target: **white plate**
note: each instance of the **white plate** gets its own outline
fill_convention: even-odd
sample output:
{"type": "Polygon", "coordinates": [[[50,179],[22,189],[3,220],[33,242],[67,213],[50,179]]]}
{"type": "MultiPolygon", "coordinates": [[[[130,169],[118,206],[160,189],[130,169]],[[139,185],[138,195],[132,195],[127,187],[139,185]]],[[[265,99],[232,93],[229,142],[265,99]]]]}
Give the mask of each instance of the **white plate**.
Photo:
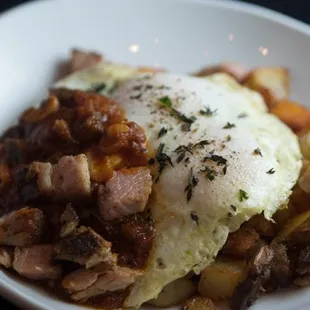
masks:
{"type": "MultiPolygon", "coordinates": [[[[7,127],[23,108],[39,99],[53,80],[58,62],[68,57],[68,51],[74,46],[104,52],[107,58],[135,65],[157,65],[178,72],[186,72],[194,70],[206,64],[227,60],[238,61],[250,66],[257,65],[285,65],[291,70],[293,79],[292,93],[294,98],[310,106],[309,97],[310,67],[309,55],[310,49],[310,27],[275,12],[236,2],[215,0],[207,1],[195,0],[47,0],[21,6],[0,16],[0,102],[2,106],[0,117],[0,131],[7,127]]],[[[56,309],[69,310],[77,309],[76,306],[62,303],[46,293],[20,281],[5,273],[0,272],[0,293],[25,308],[30,309],[52,310],[56,309]]],[[[260,299],[253,308],[257,310],[267,309],[282,310],[309,309],[310,299],[310,288],[296,291],[274,295],[260,299]]]]}

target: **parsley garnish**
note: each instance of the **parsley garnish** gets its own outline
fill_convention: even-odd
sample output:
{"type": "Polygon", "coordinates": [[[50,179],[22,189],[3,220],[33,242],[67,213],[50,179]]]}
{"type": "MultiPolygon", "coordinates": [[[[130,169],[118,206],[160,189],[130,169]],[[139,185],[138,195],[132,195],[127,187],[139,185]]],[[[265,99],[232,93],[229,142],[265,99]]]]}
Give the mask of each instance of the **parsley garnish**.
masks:
{"type": "Polygon", "coordinates": [[[228,135],[226,138],[227,143],[228,142],[231,141],[231,135],[228,135]]]}
{"type": "Polygon", "coordinates": [[[272,168],[265,173],[269,174],[274,174],[275,172],[274,168],[272,168]]]}
{"type": "Polygon", "coordinates": [[[256,148],[253,152],[254,155],[258,155],[262,157],[263,157],[262,153],[260,149],[261,148],[256,148]]]}
{"type": "Polygon", "coordinates": [[[191,214],[190,215],[192,220],[196,222],[197,226],[199,226],[199,218],[196,212],[195,211],[191,211],[191,214]]]}
{"type": "Polygon", "coordinates": [[[227,123],[223,128],[224,129],[230,129],[236,127],[236,125],[228,122],[227,123]]]}
{"type": "Polygon", "coordinates": [[[191,168],[190,172],[189,181],[188,179],[188,184],[185,189],[185,191],[187,194],[187,202],[189,202],[192,197],[193,189],[195,187],[198,185],[199,179],[193,175],[193,168],[191,168]]]}
{"type": "Polygon", "coordinates": [[[159,132],[158,134],[158,138],[160,138],[167,134],[168,130],[164,127],[162,127],[159,132]]]}
{"type": "Polygon", "coordinates": [[[216,109],[212,111],[210,107],[209,106],[205,106],[204,109],[203,109],[199,111],[200,115],[206,116],[210,116],[208,117],[216,115],[217,111],[217,109],[216,109]]]}
{"type": "Polygon", "coordinates": [[[206,140],[201,140],[201,141],[193,145],[195,146],[192,147],[197,148],[195,147],[205,148],[203,147],[210,144],[210,141],[206,140]]]}
{"type": "Polygon", "coordinates": [[[161,97],[159,100],[163,106],[165,106],[167,108],[172,108],[172,103],[171,99],[167,96],[163,96],[165,97],[161,97]]]}
{"type": "Polygon", "coordinates": [[[165,96],[159,99],[159,100],[162,105],[166,108],[170,110],[172,116],[173,116],[181,121],[182,121],[188,124],[192,124],[197,118],[194,116],[188,117],[183,114],[172,107],[172,103],[171,99],[167,96],[165,96]]]}
{"type": "Polygon", "coordinates": [[[249,197],[248,195],[244,190],[240,189],[238,193],[238,200],[241,202],[248,199],[249,197]]]}

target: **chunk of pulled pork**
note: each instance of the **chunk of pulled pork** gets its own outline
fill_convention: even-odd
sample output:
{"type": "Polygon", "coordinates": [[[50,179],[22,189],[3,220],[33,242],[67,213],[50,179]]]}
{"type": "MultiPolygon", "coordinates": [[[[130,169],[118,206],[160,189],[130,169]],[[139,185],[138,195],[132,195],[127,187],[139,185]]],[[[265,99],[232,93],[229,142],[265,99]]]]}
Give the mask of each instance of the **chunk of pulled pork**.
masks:
{"type": "Polygon", "coordinates": [[[152,187],[152,179],[149,168],[143,167],[137,167],[139,168],[123,169],[115,172],[114,175],[104,186],[100,186],[99,191],[99,196],[98,200],[100,215],[106,220],[111,220],[119,218],[143,211],[147,203],[152,187]]]}

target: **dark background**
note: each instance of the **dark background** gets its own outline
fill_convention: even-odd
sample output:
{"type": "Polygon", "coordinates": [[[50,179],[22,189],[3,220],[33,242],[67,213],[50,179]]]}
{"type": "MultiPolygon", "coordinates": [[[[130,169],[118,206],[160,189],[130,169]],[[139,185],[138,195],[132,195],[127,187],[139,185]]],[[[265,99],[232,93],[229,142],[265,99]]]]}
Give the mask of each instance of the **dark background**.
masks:
{"type": "MultiPolygon", "coordinates": [[[[310,9],[308,9],[307,4],[310,0],[264,0],[266,1],[260,0],[247,0],[246,2],[257,4],[261,5],[266,7],[283,13],[291,16],[298,19],[310,24],[310,9]]],[[[22,3],[29,2],[29,0],[0,0],[0,13],[5,10],[22,3]]],[[[0,310],[16,310],[18,309],[4,300],[0,298],[0,310]]],[[[60,1],[62,0],[57,0],[60,1]]]]}

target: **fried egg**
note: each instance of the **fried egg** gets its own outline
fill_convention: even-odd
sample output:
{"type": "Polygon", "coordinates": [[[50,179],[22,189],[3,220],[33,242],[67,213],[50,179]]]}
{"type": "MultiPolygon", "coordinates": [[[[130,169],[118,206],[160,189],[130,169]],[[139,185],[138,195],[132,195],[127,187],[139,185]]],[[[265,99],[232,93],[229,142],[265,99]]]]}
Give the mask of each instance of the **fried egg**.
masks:
{"type": "MultiPolygon", "coordinates": [[[[288,127],[268,112],[263,100],[259,94],[240,85],[232,78],[224,74],[216,74],[204,79],[200,78],[163,73],[148,75],[138,75],[137,71],[133,71],[120,81],[115,77],[119,85],[112,95],[120,104],[128,119],[137,123],[144,128],[147,135],[150,155],[154,158],[152,167],[154,178],[153,192],[149,203],[156,229],[156,236],[145,274],[134,284],[124,306],[138,308],[145,302],[156,297],[165,285],[193,271],[198,274],[213,261],[219,251],[223,246],[229,233],[239,228],[241,224],[256,214],[264,213],[265,217],[270,220],[275,211],[285,205],[297,180],[301,167],[301,154],[296,137],[288,127]]],[[[89,89],[94,82],[89,69],[60,81],[56,86],[89,89]]],[[[104,68],[96,68],[96,83],[105,80],[104,68]]]]}

